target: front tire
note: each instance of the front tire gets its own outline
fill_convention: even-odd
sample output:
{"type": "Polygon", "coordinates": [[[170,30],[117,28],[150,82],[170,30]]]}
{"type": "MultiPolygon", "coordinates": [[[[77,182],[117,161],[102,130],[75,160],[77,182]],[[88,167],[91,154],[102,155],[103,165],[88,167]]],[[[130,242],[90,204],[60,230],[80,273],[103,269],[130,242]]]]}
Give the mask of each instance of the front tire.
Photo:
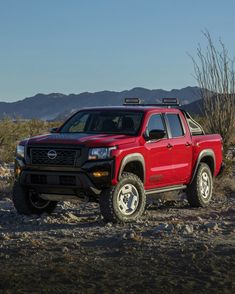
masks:
{"type": "Polygon", "coordinates": [[[137,220],[143,213],[145,208],[146,201],[146,197],[142,181],[135,174],[129,173],[123,173],[121,179],[117,185],[107,189],[103,190],[100,196],[100,207],[101,213],[106,221],[115,222],[113,223],[122,222],[129,222],[137,220]]]}
{"type": "Polygon", "coordinates": [[[40,215],[43,213],[52,213],[56,207],[57,203],[56,201],[51,201],[45,200],[39,197],[39,196],[36,192],[32,191],[21,185],[20,185],[18,181],[17,180],[14,184],[13,189],[12,201],[18,213],[21,214],[29,215],[34,214],[40,215]]]}
{"type": "Polygon", "coordinates": [[[188,187],[186,192],[188,201],[191,207],[204,207],[208,206],[211,200],[212,196],[213,184],[213,180],[211,171],[209,167],[206,163],[200,163],[198,169],[194,178],[192,182],[188,187]]]}

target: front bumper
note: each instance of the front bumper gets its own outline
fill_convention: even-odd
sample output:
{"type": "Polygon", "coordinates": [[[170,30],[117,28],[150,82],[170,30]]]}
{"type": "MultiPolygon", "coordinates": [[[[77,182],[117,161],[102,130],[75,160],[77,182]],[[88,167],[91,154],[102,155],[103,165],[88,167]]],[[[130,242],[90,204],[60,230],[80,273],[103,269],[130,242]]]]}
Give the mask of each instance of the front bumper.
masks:
{"type": "Polygon", "coordinates": [[[114,159],[109,160],[86,162],[81,168],[75,167],[65,168],[67,167],[57,167],[28,165],[22,164],[22,160],[16,157],[15,164],[15,171],[17,171],[16,175],[21,185],[29,187],[41,194],[62,194],[82,196],[86,195],[95,197],[99,196],[101,190],[110,187],[114,174],[114,159]],[[98,171],[103,171],[108,172],[108,176],[96,177],[94,176],[94,172],[98,171]]]}

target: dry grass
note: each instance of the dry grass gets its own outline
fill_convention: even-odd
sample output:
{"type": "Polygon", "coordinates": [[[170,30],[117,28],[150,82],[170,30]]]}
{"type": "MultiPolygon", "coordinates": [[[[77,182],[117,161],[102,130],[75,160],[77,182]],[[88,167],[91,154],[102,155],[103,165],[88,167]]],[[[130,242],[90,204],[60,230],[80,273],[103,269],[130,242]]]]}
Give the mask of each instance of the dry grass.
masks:
{"type": "Polygon", "coordinates": [[[48,133],[50,128],[57,127],[61,124],[58,122],[48,122],[37,120],[22,121],[22,120],[13,120],[9,118],[5,118],[2,120],[0,120],[0,162],[13,162],[14,158],[15,150],[17,144],[20,140],[31,137],[37,135],[48,133]]]}
{"type": "Polygon", "coordinates": [[[234,193],[235,193],[235,183],[234,178],[228,177],[228,176],[220,179],[216,179],[214,185],[214,191],[216,195],[223,196],[228,196],[234,193]]]}
{"type": "Polygon", "coordinates": [[[10,198],[11,196],[12,191],[13,179],[7,181],[3,180],[0,180],[0,200],[6,198],[10,198]]]}
{"type": "Polygon", "coordinates": [[[235,162],[231,160],[226,160],[225,165],[226,163],[226,168],[224,173],[220,176],[215,179],[214,186],[214,191],[215,195],[220,196],[229,196],[234,193],[235,193],[235,182],[234,178],[235,168],[235,162]]]}

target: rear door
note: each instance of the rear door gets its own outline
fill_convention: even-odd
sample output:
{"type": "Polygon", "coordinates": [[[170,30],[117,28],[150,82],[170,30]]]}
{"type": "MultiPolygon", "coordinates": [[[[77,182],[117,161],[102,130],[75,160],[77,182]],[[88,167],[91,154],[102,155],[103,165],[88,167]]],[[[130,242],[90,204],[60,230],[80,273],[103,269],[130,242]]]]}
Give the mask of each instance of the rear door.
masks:
{"type": "Polygon", "coordinates": [[[166,122],[170,138],[171,151],[172,159],[172,178],[173,184],[181,184],[186,183],[190,180],[192,165],[192,151],[191,136],[188,129],[186,129],[185,125],[186,123],[183,117],[178,113],[165,113],[166,122]]]}
{"type": "MultiPolygon", "coordinates": [[[[170,140],[167,134],[164,139],[156,140],[146,141],[145,146],[147,152],[146,169],[146,188],[150,189],[167,186],[171,185],[172,181],[172,155],[171,148],[169,148],[170,140]]],[[[147,125],[146,132],[147,136],[151,130],[157,129],[161,129],[167,131],[165,123],[162,114],[152,114],[149,118],[147,125]]]]}

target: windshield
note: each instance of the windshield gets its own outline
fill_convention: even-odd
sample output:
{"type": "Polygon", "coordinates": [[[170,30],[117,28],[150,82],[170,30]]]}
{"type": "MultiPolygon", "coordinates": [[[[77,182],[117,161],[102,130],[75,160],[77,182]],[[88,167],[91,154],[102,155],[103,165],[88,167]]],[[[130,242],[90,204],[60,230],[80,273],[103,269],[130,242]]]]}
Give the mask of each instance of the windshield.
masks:
{"type": "Polygon", "coordinates": [[[88,111],[81,111],[76,114],[63,125],[60,131],[62,133],[89,133],[100,134],[104,133],[109,134],[121,134],[136,135],[140,129],[143,112],[134,111],[118,110],[115,111],[111,110],[92,110],[88,111]]]}

